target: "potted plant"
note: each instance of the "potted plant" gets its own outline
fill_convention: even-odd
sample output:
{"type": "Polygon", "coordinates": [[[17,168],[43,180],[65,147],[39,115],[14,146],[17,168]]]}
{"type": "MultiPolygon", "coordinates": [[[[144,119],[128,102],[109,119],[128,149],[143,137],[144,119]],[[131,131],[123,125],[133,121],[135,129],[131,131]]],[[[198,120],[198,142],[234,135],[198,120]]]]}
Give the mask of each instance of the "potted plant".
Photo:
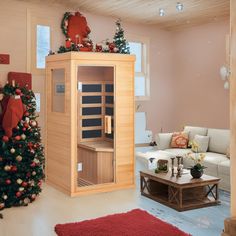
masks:
{"type": "Polygon", "coordinates": [[[191,153],[193,152],[187,154],[187,157],[194,161],[194,165],[189,168],[190,170],[190,172],[193,178],[199,178],[203,175],[203,171],[206,167],[203,164],[205,156],[205,154],[203,153],[199,153],[199,146],[197,142],[193,141],[191,144],[192,150],[194,153],[191,153]]]}

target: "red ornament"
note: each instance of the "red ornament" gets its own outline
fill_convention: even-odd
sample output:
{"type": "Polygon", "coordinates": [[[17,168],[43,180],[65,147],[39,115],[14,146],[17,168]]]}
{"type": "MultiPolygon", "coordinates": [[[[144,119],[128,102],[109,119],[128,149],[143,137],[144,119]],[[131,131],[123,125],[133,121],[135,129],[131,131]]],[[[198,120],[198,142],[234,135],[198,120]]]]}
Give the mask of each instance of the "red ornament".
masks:
{"type": "Polygon", "coordinates": [[[24,127],[23,126],[22,131],[26,131],[26,128],[24,127]]]}
{"type": "Polygon", "coordinates": [[[18,198],[23,194],[19,191],[17,192],[16,193],[16,197],[18,197],[18,198]]]}
{"type": "Polygon", "coordinates": [[[22,146],[22,144],[19,144],[20,149],[22,146]]]}
{"type": "Polygon", "coordinates": [[[21,139],[21,135],[20,137],[19,135],[15,137],[15,140],[18,141],[21,139]]]}
{"type": "Polygon", "coordinates": [[[36,196],[36,194],[32,194],[31,197],[32,200],[35,200],[36,196]]]}
{"type": "Polygon", "coordinates": [[[26,122],[25,121],[24,126],[26,129],[29,128],[29,124],[26,122]]]}
{"type": "Polygon", "coordinates": [[[9,179],[8,179],[4,182],[8,185],[11,184],[11,180],[9,179]]]}
{"type": "Polygon", "coordinates": [[[21,90],[20,89],[16,89],[15,92],[18,96],[19,95],[21,94],[21,90]]]}
{"type": "Polygon", "coordinates": [[[0,162],[4,160],[2,159],[4,158],[0,157],[0,162]]]}
{"type": "Polygon", "coordinates": [[[32,176],[31,175],[31,173],[29,172],[25,175],[28,177],[32,176]]]}
{"type": "Polygon", "coordinates": [[[17,167],[16,166],[12,166],[11,169],[12,172],[16,172],[17,171],[17,167]]]}
{"type": "Polygon", "coordinates": [[[29,112],[27,110],[24,115],[27,116],[29,116],[29,112]]]}
{"type": "Polygon", "coordinates": [[[2,139],[2,141],[6,143],[7,141],[8,143],[9,139],[7,136],[3,136],[2,139]]]}
{"type": "Polygon", "coordinates": [[[96,44],[96,52],[102,52],[102,45],[98,44],[96,44]]]}
{"type": "Polygon", "coordinates": [[[26,182],[22,182],[21,186],[22,184],[22,187],[25,187],[29,184],[26,182]]]}
{"type": "Polygon", "coordinates": [[[109,52],[114,52],[115,44],[113,43],[109,43],[109,52]]]}
{"type": "Polygon", "coordinates": [[[37,166],[36,165],[35,161],[34,163],[33,161],[30,166],[33,167],[37,166]]]}

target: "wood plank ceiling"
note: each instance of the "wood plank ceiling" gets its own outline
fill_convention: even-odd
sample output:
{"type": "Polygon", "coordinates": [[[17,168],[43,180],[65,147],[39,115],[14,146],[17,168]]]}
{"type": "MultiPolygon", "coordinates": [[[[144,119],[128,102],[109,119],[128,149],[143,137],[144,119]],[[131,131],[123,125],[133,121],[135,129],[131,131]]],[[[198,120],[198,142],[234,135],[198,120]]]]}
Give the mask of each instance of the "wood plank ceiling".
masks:
{"type": "Polygon", "coordinates": [[[229,18],[230,8],[230,0],[95,0],[39,0],[22,0],[25,1],[38,2],[48,4],[61,4],[73,9],[96,14],[118,18],[120,18],[124,21],[138,23],[156,25],[166,30],[176,30],[187,27],[206,23],[218,21],[229,18]],[[184,4],[184,10],[181,12],[177,12],[176,7],[177,2],[184,4]],[[159,8],[164,8],[166,15],[162,17],[159,14],[159,8]]]}

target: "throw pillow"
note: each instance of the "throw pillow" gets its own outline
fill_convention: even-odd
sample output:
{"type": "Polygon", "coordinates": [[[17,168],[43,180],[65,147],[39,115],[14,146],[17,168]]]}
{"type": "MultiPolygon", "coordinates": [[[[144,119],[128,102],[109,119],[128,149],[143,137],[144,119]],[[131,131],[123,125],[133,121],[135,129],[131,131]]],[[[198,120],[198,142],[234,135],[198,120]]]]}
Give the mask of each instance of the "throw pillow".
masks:
{"type": "Polygon", "coordinates": [[[158,133],[156,136],[156,140],[157,148],[158,150],[162,150],[170,148],[170,146],[172,135],[174,133],[158,133]]]}
{"type": "Polygon", "coordinates": [[[230,159],[230,147],[227,148],[226,157],[230,159]]]}
{"type": "Polygon", "coordinates": [[[195,152],[205,153],[206,152],[208,148],[209,142],[210,137],[208,136],[199,135],[195,135],[194,140],[193,138],[193,142],[195,142],[198,146],[197,150],[196,150],[192,148],[192,151],[195,152]]]}
{"type": "Polygon", "coordinates": [[[184,132],[175,132],[174,134],[173,132],[171,143],[171,148],[187,148],[188,142],[188,133],[184,132]]]}
{"type": "Polygon", "coordinates": [[[185,126],[183,131],[185,132],[189,132],[189,141],[188,145],[191,149],[191,143],[193,140],[195,136],[195,135],[199,135],[206,136],[207,134],[207,130],[209,129],[202,127],[186,126],[185,126]]]}

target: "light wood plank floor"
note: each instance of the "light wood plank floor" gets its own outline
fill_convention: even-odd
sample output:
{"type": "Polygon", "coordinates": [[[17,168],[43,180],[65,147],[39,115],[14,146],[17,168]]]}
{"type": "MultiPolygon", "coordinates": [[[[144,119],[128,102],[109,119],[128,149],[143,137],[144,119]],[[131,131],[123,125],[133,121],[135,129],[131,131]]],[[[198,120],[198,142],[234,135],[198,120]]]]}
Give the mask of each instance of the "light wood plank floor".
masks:
{"type": "Polygon", "coordinates": [[[183,212],[178,212],[174,210],[140,195],[139,190],[139,186],[135,189],[125,190],[108,193],[96,194],[94,195],[71,198],[47,185],[44,185],[42,194],[35,202],[27,207],[11,208],[3,211],[4,219],[0,221],[0,236],[55,236],[54,230],[54,226],[59,223],[75,222],[87,219],[90,219],[111,214],[125,212],[135,208],[141,208],[147,211],[161,219],[175,225],[184,231],[190,233],[194,236],[213,236],[220,235],[223,228],[223,222],[225,218],[229,216],[229,194],[226,192],[221,192],[220,197],[222,201],[222,205],[183,212]]]}

